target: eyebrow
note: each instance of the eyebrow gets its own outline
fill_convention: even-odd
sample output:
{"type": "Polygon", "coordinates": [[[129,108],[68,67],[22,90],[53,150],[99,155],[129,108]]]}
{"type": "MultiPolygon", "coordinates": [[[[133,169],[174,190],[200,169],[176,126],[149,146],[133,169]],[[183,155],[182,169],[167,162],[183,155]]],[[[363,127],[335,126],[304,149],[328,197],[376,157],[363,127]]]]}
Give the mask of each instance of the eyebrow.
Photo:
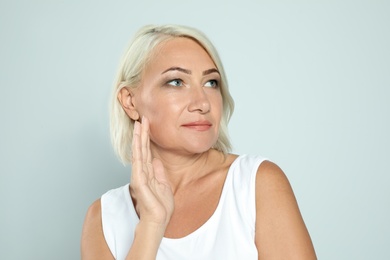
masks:
{"type": "Polygon", "coordinates": [[[220,74],[218,70],[215,68],[211,68],[213,69],[210,69],[203,71],[202,75],[204,75],[202,76],[208,75],[212,73],[216,73],[220,74]]]}
{"type": "Polygon", "coordinates": [[[169,68],[161,73],[162,74],[163,74],[170,71],[179,71],[187,74],[191,74],[193,73],[189,70],[179,67],[173,67],[169,68]]]}
{"type": "MultiPolygon", "coordinates": [[[[193,73],[190,70],[179,67],[171,67],[161,73],[162,74],[166,73],[170,71],[179,71],[184,73],[187,74],[191,75],[193,73]]],[[[216,68],[212,68],[207,70],[206,70],[202,72],[202,74],[203,76],[208,75],[212,73],[216,73],[220,74],[218,70],[216,68]]]]}

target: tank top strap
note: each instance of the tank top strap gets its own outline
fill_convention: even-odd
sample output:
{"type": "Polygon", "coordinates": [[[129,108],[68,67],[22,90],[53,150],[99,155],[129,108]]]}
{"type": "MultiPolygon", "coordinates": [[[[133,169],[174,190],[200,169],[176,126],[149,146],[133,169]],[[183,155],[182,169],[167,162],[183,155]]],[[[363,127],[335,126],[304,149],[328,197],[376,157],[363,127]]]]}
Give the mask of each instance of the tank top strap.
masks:
{"type": "Polygon", "coordinates": [[[129,184],[123,185],[125,186],[110,190],[101,196],[102,227],[105,239],[110,250],[115,259],[125,259],[134,238],[135,228],[139,221],[139,219],[132,202],[129,191],[129,184]]]}

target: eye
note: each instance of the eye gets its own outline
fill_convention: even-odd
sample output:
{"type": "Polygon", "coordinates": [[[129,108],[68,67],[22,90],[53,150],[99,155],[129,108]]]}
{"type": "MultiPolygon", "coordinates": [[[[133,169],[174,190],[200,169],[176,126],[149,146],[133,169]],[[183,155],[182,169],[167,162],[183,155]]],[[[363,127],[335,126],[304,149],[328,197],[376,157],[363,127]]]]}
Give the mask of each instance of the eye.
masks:
{"type": "Polygon", "coordinates": [[[183,81],[180,79],[173,79],[175,80],[171,80],[166,83],[167,85],[172,86],[178,87],[183,86],[183,81]]]}
{"type": "Polygon", "coordinates": [[[217,88],[219,85],[217,80],[209,80],[209,82],[208,80],[204,86],[206,87],[213,88],[217,88]]]}

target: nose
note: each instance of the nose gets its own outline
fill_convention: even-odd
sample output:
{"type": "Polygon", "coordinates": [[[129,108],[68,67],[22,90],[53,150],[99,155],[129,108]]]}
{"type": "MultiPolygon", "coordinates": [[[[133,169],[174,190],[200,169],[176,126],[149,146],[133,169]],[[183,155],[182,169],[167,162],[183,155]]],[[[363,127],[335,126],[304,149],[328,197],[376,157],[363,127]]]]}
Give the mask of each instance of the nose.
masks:
{"type": "Polygon", "coordinates": [[[208,113],[209,112],[211,107],[209,99],[205,90],[203,87],[195,87],[197,88],[192,88],[190,95],[190,103],[188,107],[189,112],[194,112],[198,111],[202,114],[208,113]]]}

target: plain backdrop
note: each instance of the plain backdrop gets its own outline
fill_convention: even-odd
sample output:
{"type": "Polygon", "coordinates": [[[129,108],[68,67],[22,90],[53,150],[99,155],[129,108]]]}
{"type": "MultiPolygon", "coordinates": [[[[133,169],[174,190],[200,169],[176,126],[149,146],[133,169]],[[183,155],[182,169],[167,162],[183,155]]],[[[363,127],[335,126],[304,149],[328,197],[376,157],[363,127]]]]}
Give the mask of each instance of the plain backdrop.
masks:
{"type": "Polygon", "coordinates": [[[235,153],[260,154],[279,164],[286,173],[293,187],[319,259],[390,259],[389,243],[390,239],[390,159],[390,1],[254,1],[244,0],[226,1],[184,0],[147,1],[1,0],[0,7],[0,259],[80,259],[79,246],[82,226],[87,207],[105,192],[129,182],[130,169],[117,160],[109,142],[108,103],[111,87],[121,55],[135,31],[142,25],[172,23],[193,26],[205,32],[216,45],[224,63],[236,108],[229,127],[235,153]]]}

